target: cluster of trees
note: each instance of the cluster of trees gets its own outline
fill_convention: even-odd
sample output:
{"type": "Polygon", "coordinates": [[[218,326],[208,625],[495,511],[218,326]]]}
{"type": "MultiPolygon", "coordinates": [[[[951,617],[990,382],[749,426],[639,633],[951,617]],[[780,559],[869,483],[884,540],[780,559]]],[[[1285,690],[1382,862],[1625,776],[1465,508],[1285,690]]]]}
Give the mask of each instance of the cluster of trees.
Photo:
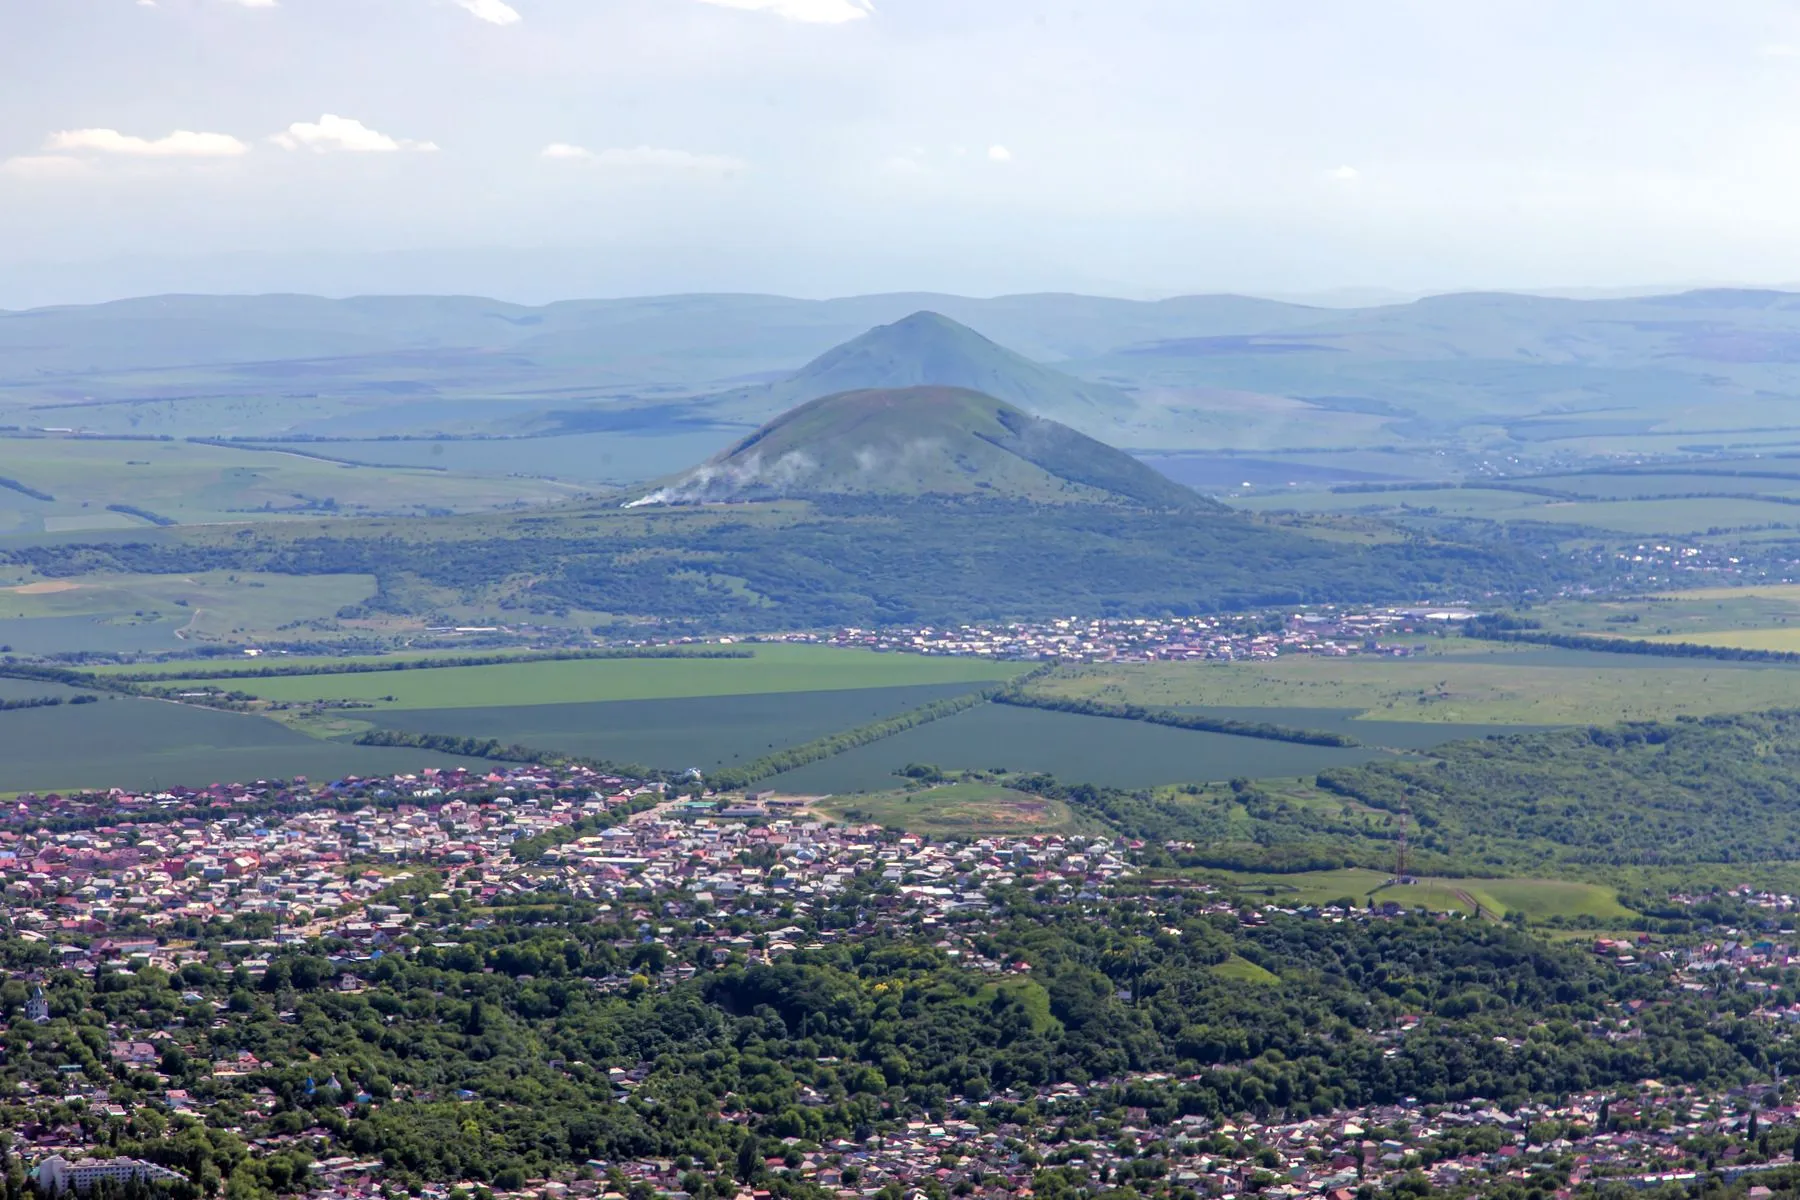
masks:
{"type": "Polygon", "coordinates": [[[637,780],[654,780],[664,778],[665,773],[652,768],[573,756],[551,751],[470,736],[379,728],[363,732],[354,739],[354,744],[375,747],[395,747],[417,749],[443,754],[502,762],[557,765],[562,764],[581,765],[600,772],[637,780]]]}
{"type": "MultiPolygon", "coordinates": [[[[1016,682],[935,701],[897,715],[772,753],[737,767],[729,767],[715,773],[708,781],[717,790],[734,790],[813,762],[829,758],[989,702],[1013,696],[1016,682]]],[[[1026,678],[1039,675],[1050,669],[1046,667],[1030,673],[1026,678]]]]}
{"type": "Polygon", "coordinates": [[[1361,744],[1349,735],[1329,731],[1311,730],[1265,722],[1251,722],[1165,708],[1102,701],[1083,697],[1054,696],[1020,690],[1009,690],[994,697],[998,702],[1053,711],[1144,722],[1184,729],[1320,746],[1353,747],[1361,744]]]}
{"type": "Polygon", "coordinates": [[[10,711],[62,706],[66,703],[80,705],[94,702],[99,698],[91,693],[82,693],[71,697],[55,696],[45,696],[5,700],[0,700],[0,711],[10,711]]]}

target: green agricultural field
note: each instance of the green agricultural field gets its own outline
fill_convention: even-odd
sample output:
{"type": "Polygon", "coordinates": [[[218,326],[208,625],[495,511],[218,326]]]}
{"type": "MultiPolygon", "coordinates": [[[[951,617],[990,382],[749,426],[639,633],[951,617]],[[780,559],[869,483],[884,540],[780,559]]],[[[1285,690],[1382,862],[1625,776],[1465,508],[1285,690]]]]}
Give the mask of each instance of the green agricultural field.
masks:
{"type": "Polygon", "coordinates": [[[1739,649],[1762,650],[1790,653],[1800,651],[1800,626],[1757,629],[1661,634],[1650,636],[1646,640],[1667,643],[1685,643],[1739,649]]]}
{"type": "MultiPolygon", "coordinates": [[[[355,673],[344,668],[388,665],[475,656],[510,657],[532,655],[533,649],[483,646],[420,650],[400,650],[379,654],[314,655],[267,653],[253,657],[208,658],[201,663],[207,676],[248,677],[294,669],[338,669],[337,673],[355,673]]],[[[182,672],[198,670],[195,659],[173,659],[162,661],[96,665],[84,669],[97,676],[154,674],[176,679],[182,672]]],[[[213,678],[210,682],[223,687],[224,679],[213,678]]]]}
{"type": "Polygon", "coordinates": [[[819,803],[819,810],[835,819],[851,822],[866,822],[939,837],[964,837],[1077,831],[1086,827],[1064,803],[995,785],[976,783],[957,783],[911,791],[896,790],[819,803]]]}
{"type": "Polygon", "coordinates": [[[0,534],[62,532],[111,528],[148,528],[154,523],[142,513],[185,524],[270,520],[296,516],[407,515],[475,511],[577,498],[587,489],[540,479],[479,476],[440,470],[348,465],[294,453],[264,452],[176,441],[0,437],[0,475],[31,489],[35,496],[15,489],[0,489],[0,534]],[[111,512],[108,505],[121,505],[137,511],[111,512]]]}
{"type": "Polygon", "coordinates": [[[180,650],[184,644],[239,640],[300,621],[330,618],[338,609],[365,601],[376,592],[376,579],[367,575],[320,575],[296,576],[216,571],[181,575],[101,575],[37,581],[0,587],[0,621],[52,621],[82,617],[117,626],[166,626],[167,650],[180,650]]]}
{"type": "Polygon", "coordinates": [[[982,687],[978,681],[868,689],[691,697],[497,708],[460,708],[323,714],[322,718],[292,720],[297,728],[327,730],[346,718],[367,717],[381,728],[484,738],[614,762],[677,770],[696,766],[708,772],[750,761],[775,751],[880,720],[982,687]]]}
{"type": "Polygon", "coordinates": [[[285,777],[332,778],[347,774],[377,775],[417,771],[427,766],[490,765],[417,750],[371,748],[314,739],[264,718],[151,700],[110,697],[89,705],[0,712],[0,794],[84,788],[202,786],[221,781],[285,777]]]}
{"type": "Polygon", "coordinates": [[[1733,529],[1747,526],[1776,524],[1792,526],[1800,523],[1800,507],[1753,499],[1702,497],[1696,498],[1649,500],[1550,502],[1538,508],[1524,510],[1508,519],[1590,527],[1636,536],[1690,536],[1703,534],[1712,529],[1733,529]]]}
{"type": "Polygon", "coordinates": [[[894,654],[806,645],[752,646],[753,658],[572,660],[395,672],[246,679],[242,689],[270,701],[302,702],[341,699],[375,702],[390,709],[489,708],[709,696],[751,695],[958,683],[981,683],[1008,680],[1026,669],[1023,664],[894,654]]]}
{"type": "Polygon", "coordinates": [[[1320,770],[1387,756],[1385,751],[1368,746],[1351,749],[1295,744],[1247,737],[1191,731],[1146,723],[997,704],[986,704],[779,775],[766,783],[779,791],[818,795],[887,791],[897,784],[893,772],[910,763],[932,763],[948,770],[1004,770],[1048,773],[1066,782],[1136,788],[1183,782],[1268,777],[1312,778],[1320,770]]]}
{"type": "Polygon", "coordinates": [[[1434,653],[1411,659],[1364,657],[1331,658],[1296,655],[1260,662],[1115,664],[1069,667],[1031,685],[1037,693],[1171,707],[1266,709],[1272,723],[1306,724],[1283,716],[1282,709],[1349,709],[1361,713],[1361,722],[1386,721],[1456,725],[1549,725],[1593,724],[1789,707],[1800,701],[1800,668],[1573,652],[1469,642],[1457,638],[1434,653]]]}

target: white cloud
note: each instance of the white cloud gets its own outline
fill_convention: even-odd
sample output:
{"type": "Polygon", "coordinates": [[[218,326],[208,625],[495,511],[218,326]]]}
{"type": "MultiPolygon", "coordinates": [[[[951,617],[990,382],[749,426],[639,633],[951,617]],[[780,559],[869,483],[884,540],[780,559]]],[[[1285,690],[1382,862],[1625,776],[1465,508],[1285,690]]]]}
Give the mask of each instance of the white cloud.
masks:
{"type": "Polygon", "coordinates": [[[269,140],[287,149],[309,149],[319,152],[336,151],[359,152],[435,151],[439,148],[433,143],[394,138],[366,126],[360,120],[325,114],[316,122],[296,122],[269,140]]]}
{"type": "Polygon", "coordinates": [[[1764,57],[1781,58],[1792,58],[1800,55],[1800,47],[1786,43],[1774,43],[1760,47],[1758,53],[1764,57]]]}
{"type": "Polygon", "coordinates": [[[179,130],[161,138],[149,139],[124,134],[112,129],[81,129],[55,132],[46,140],[45,150],[55,152],[83,151],[145,157],[231,157],[247,153],[251,147],[231,135],[179,130]]]}
{"type": "Polygon", "coordinates": [[[986,155],[990,161],[998,163],[1006,163],[1012,161],[1012,155],[1008,148],[999,144],[990,145],[986,155]]]}
{"type": "Polygon", "coordinates": [[[1336,182],[1345,183],[1352,183],[1360,178],[1360,172],[1354,167],[1347,165],[1341,165],[1327,173],[1329,179],[1336,182]]]}
{"type": "Polygon", "coordinates": [[[874,10],[871,0],[701,0],[722,7],[770,13],[783,18],[804,23],[840,24],[868,17],[874,10]]]}
{"type": "Polygon", "coordinates": [[[455,4],[480,20],[498,26],[505,26],[517,23],[522,20],[521,14],[503,0],[452,0],[455,4]]]}
{"type": "Polygon", "coordinates": [[[682,150],[641,146],[633,148],[610,148],[597,152],[566,143],[554,143],[541,150],[541,157],[556,160],[576,160],[590,162],[602,167],[622,170],[688,172],[699,174],[730,174],[745,169],[748,164],[743,160],[732,156],[694,153],[682,150]]]}

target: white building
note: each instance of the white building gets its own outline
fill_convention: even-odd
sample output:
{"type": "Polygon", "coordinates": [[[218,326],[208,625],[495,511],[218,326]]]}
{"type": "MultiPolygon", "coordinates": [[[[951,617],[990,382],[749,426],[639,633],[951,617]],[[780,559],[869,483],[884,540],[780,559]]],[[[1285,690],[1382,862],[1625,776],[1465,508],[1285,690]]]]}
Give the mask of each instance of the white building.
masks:
{"type": "Polygon", "coordinates": [[[87,1159],[72,1163],[58,1155],[52,1155],[39,1163],[34,1173],[40,1190],[50,1194],[58,1194],[65,1191],[86,1192],[97,1182],[105,1180],[120,1184],[136,1179],[151,1183],[170,1183],[186,1179],[181,1174],[151,1163],[131,1158],[87,1159]]]}

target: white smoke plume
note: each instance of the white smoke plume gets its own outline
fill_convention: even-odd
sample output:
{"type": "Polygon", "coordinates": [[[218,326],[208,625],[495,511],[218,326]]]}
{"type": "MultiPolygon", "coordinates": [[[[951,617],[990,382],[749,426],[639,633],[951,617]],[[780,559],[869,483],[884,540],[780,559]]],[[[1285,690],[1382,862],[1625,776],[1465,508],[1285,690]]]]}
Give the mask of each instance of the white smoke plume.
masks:
{"type": "Polygon", "coordinates": [[[738,498],[748,489],[758,488],[778,491],[793,487],[817,470],[817,463],[802,451],[790,451],[766,465],[760,453],[752,454],[740,462],[711,463],[703,464],[669,487],[658,489],[621,507],[628,509],[659,505],[692,504],[725,501],[738,498]]]}

